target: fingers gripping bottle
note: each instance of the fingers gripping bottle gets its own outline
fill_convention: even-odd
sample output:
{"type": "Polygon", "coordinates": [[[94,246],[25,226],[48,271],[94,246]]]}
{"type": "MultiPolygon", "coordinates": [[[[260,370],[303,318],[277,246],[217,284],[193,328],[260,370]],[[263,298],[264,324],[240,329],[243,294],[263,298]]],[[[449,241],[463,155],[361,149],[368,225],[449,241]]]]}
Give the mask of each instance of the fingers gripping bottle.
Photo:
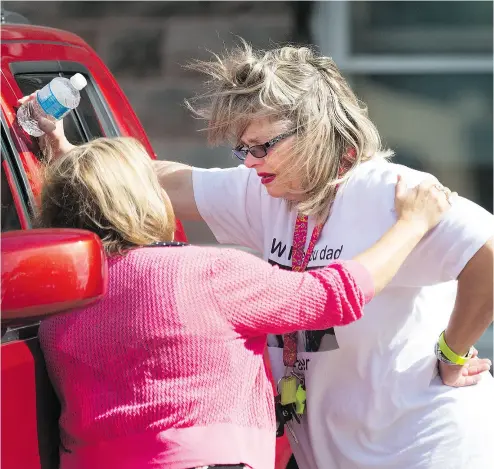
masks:
{"type": "Polygon", "coordinates": [[[36,97],[22,105],[17,112],[17,119],[21,127],[30,135],[36,137],[41,137],[44,133],[40,128],[38,123],[41,119],[45,118],[54,122],[63,118],[71,110],[76,108],[80,101],[80,91],[88,84],[83,74],[77,73],[69,79],[62,77],[57,77],[36,93],[36,97]]]}

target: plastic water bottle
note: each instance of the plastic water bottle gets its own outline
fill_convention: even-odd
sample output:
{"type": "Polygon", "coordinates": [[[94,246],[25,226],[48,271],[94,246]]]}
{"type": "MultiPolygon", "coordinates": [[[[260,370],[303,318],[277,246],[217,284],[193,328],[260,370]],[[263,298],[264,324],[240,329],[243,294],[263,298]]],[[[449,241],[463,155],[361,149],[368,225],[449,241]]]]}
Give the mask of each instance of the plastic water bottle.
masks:
{"type": "Polygon", "coordinates": [[[53,122],[61,119],[73,109],[77,107],[80,101],[80,91],[88,84],[83,74],[77,73],[69,79],[62,77],[57,77],[36,93],[36,98],[29,101],[21,106],[17,113],[17,119],[22,128],[30,135],[36,137],[41,137],[44,133],[37,124],[40,119],[45,118],[53,122]]]}

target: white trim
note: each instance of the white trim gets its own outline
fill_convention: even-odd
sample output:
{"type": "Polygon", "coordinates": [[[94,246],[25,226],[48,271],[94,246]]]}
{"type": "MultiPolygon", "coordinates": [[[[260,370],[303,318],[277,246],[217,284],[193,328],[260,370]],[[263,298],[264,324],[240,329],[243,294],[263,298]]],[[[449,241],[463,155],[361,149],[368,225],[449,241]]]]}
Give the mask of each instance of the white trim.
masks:
{"type": "Polygon", "coordinates": [[[482,55],[476,56],[419,56],[411,57],[383,55],[364,56],[351,56],[337,62],[338,67],[345,73],[364,74],[437,74],[441,73],[462,74],[493,73],[493,59],[482,55]]]}
{"type": "MultiPolygon", "coordinates": [[[[443,27],[428,28],[424,26],[404,29],[397,29],[393,27],[374,29],[360,34],[360,47],[365,46],[365,50],[359,50],[353,47],[354,53],[359,54],[412,54],[428,55],[433,54],[440,55],[444,53],[449,54],[453,50],[456,55],[479,54],[492,55],[492,50],[486,48],[492,45],[492,27],[473,28],[470,24],[461,28],[443,27]]],[[[352,33],[355,26],[352,24],[352,33]]]]}

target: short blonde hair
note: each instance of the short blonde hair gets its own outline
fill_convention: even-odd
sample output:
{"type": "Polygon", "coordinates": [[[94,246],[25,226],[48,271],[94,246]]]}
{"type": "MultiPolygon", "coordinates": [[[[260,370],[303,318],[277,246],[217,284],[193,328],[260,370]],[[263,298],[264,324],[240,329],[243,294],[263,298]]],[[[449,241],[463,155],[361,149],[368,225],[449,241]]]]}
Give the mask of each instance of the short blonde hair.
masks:
{"type": "Polygon", "coordinates": [[[275,122],[283,122],[286,130],[296,130],[296,139],[289,156],[276,171],[282,169],[278,175],[287,181],[296,178],[301,182],[301,190],[292,192],[304,195],[296,205],[300,213],[315,216],[323,221],[327,218],[336,193],[336,186],[346,180],[360,163],[375,156],[391,157],[392,151],[383,151],[378,131],[367,115],[367,109],[356,97],[331,58],[319,56],[309,48],[288,46],[268,51],[255,51],[242,39],[242,44],[221,56],[216,55],[209,61],[195,61],[187,67],[203,73],[209,77],[206,93],[185,103],[196,115],[207,120],[209,140],[213,145],[229,141],[235,146],[251,121],[264,116],[275,122]],[[340,167],[345,167],[346,173],[341,177],[340,167]]]}
{"type": "Polygon", "coordinates": [[[38,212],[36,216],[36,225],[41,227],[72,228],[86,229],[96,233],[102,240],[107,254],[121,253],[130,248],[173,239],[175,228],[175,220],[170,200],[159,184],[150,159],[144,148],[137,140],[130,138],[100,138],[76,147],[64,155],[48,162],[45,168],[38,212]]]}

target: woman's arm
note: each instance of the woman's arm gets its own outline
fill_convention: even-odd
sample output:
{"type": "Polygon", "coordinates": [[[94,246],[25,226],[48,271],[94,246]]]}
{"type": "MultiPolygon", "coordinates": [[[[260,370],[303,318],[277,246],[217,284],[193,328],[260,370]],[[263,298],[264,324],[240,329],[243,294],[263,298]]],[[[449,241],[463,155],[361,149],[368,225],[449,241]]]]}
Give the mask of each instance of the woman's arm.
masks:
{"type": "MultiPolygon", "coordinates": [[[[451,350],[462,357],[467,354],[471,346],[476,343],[487,328],[493,321],[493,280],[494,258],[493,239],[491,238],[470,260],[461,272],[458,278],[458,287],[456,300],[453,312],[444,334],[445,341],[451,350]]],[[[470,362],[468,367],[464,366],[450,365],[439,361],[440,373],[443,383],[452,386],[460,386],[476,384],[481,377],[480,373],[489,369],[491,364],[490,360],[474,358],[470,362]]]]}
{"type": "Polygon", "coordinates": [[[230,249],[222,249],[218,254],[213,264],[211,279],[219,308],[227,320],[243,335],[258,335],[272,333],[280,334],[298,330],[315,330],[344,325],[353,322],[361,317],[364,304],[372,298],[373,294],[372,278],[360,264],[353,265],[352,261],[333,264],[320,270],[302,273],[279,269],[252,255],[242,251],[230,249]]]}
{"type": "Polygon", "coordinates": [[[493,320],[493,288],[494,282],[493,277],[494,261],[493,239],[491,238],[469,261],[458,277],[458,288],[455,306],[447,328],[445,332],[445,340],[450,348],[459,355],[465,355],[473,344],[475,344],[493,320]]]}
{"type": "Polygon", "coordinates": [[[315,330],[348,324],[360,318],[365,304],[376,294],[380,292],[392,278],[406,258],[427,231],[438,223],[442,214],[449,206],[445,194],[433,188],[435,181],[429,181],[408,192],[403,182],[399,180],[396,191],[396,209],[399,219],[377,243],[352,261],[331,264],[322,269],[301,273],[282,270],[243,252],[224,249],[215,261],[212,277],[217,300],[223,313],[238,330],[250,334],[284,333],[299,330],[315,330]]]}
{"type": "MultiPolygon", "coordinates": [[[[187,165],[179,163],[166,161],[155,161],[154,167],[161,185],[167,192],[177,217],[186,220],[200,220],[201,218],[195,201],[192,182],[192,172],[193,168],[187,165]]],[[[44,136],[40,137],[40,146],[44,154],[50,157],[57,157],[70,151],[75,146],[70,143],[66,137],[63,126],[63,119],[54,123],[47,119],[41,119],[38,123],[39,127],[45,132],[44,136]]],[[[20,105],[35,98],[36,93],[33,93],[18,100],[20,105]]]]}
{"type": "Polygon", "coordinates": [[[159,180],[160,184],[167,193],[171,201],[175,213],[178,218],[185,220],[202,220],[195,200],[193,187],[192,176],[193,167],[184,164],[167,161],[155,161],[153,165],[159,180]]]}
{"type": "MultiPolygon", "coordinates": [[[[70,151],[74,146],[67,140],[64,130],[63,123],[63,119],[55,122],[55,123],[45,118],[41,118],[38,122],[39,127],[45,134],[39,138],[40,146],[45,156],[49,155],[51,157],[57,157],[70,151]]],[[[19,106],[36,98],[36,91],[30,95],[22,97],[18,100],[19,106]]]]}

